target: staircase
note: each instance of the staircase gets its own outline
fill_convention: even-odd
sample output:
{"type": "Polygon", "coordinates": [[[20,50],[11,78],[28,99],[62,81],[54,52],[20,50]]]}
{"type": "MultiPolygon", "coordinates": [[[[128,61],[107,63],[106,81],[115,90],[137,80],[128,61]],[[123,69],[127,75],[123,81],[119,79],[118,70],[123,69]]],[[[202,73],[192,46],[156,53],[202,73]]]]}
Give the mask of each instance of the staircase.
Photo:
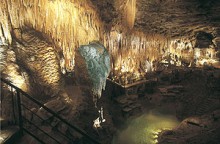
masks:
{"type": "MultiPolygon", "coordinates": [[[[9,88],[12,92],[8,92],[11,94],[6,94],[1,91],[1,113],[3,108],[2,104],[4,104],[2,100],[4,96],[12,99],[8,102],[12,104],[8,107],[12,110],[8,113],[12,113],[9,118],[9,120],[5,119],[1,117],[1,127],[0,144],[11,144],[18,143],[18,139],[25,135],[25,136],[29,135],[29,137],[33,140],[43,144],[73,144],[77,143],[84,144],[101,144],[94,137],[89,135],[83,130],[71,124],[57,113],[47,107],[23,91],[6,80],[1,77],[1,86],[4,85],[4,88],[9,88]],[[49,117],[43,117],[33,110],[33,107],[38,108],[38,112],[41,111],[49,117]],[[66,129],[60,129],[55,125],[59,125],[64,127],[66,129]],[[56,121],[55,123],[52,123],[51,120],[56,121]]],[[[26,144],[30,142],[25,141],[26,144]]]]}

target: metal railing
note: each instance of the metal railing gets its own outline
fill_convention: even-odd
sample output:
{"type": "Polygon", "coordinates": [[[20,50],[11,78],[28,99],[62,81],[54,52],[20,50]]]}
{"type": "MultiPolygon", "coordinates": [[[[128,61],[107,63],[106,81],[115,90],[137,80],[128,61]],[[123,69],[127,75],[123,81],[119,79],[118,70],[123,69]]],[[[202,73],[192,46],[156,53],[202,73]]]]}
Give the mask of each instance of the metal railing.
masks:
{"type": "Polygon", "coordinates": [[[40,137],[36,134],[32,132],[37,130],[37,131],[42,133],[42,134],[56,143],[60,144],[64,143],[63,139],[64,140],[71,144],[74,143],[75,140],[71,134],[67,134],[63,132],[54,126],[48,121],[43,118],[35,112],[33,112],[27,103],[27,101],[31,102],[32,104],[31,103],[32,107],[34,105],[41,109],[43,108],[47,113],[51,115],[51,117],[58,119],[60,123],[64,124],[70,130],[76,131],[78,134],[82,135],[84,140],[86,140],[87,144],[100,144],[100,143],[89,135],[83,130],[71,124],[66,120],[52,110],[48,108],[43,104],[34,98],[29,95],[25,92],[8,81],[2,78],[1,79],[2,84],[6,84],[13,92],[12,100],[13,104],[13,116],[15,119],[15,121],[19,126],[22,133],[25,132],[33,137],[38,141],[41,143],[46,144],[41,137],[40,137]],[[53,135],[52,135],[44,130],[36,123],[26,116],[27,111],[28,112],[32,114],[31,115],[38,119],[40,122],[45,124],[52,129],[56,129],[55,133],[61,137],[60,139],[53,135]],[[31,125],[32,129],[27,126],[31,125]],[[33,129],[34,126],[34,131],[33,129]]]}

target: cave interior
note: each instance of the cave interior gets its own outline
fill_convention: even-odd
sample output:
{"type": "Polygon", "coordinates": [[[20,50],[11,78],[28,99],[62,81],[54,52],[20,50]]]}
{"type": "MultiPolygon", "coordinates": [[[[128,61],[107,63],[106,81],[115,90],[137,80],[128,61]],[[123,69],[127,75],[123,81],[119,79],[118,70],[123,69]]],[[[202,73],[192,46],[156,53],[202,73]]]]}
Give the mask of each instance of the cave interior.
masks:
{"type": "Polygon", "coordinates": [[[0,140],[1,144],[37,144],[41,143],[50,144],[151,144],[220,144],[220,0],[214,0],[2,0],[0,4],[0,33],[1,109],[0,121],[1,127],[0,140]]]}

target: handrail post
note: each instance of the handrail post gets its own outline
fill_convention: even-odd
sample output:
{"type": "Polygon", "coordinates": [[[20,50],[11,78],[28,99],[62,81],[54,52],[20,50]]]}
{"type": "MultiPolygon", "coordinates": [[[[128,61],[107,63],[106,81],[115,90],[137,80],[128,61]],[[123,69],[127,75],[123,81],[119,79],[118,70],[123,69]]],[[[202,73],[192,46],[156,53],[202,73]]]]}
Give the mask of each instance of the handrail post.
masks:
{"type": "Polygon", "coordinates": [[[23,123],[22,114],[21,103],[20,92],[17,90],[16,89],[17,95],[17,102],[18,110],[18,114],[19,118],[18,116],[19,120],[19,127],[21,131],[21,132],[23,136],[23,123]]]}
{"type": "Polygon", "coordinates": [[[17,102],[16,104],[15,102],[14,98],[15,100],[15,95],[13,91],[13,87],[10,87],[11,89],[10,88],[11,92],[12,106],[13,119],[11,119],[11,122],[13,122],[13,124],[16,124],[16,114],[15,110],[17,102]]]}

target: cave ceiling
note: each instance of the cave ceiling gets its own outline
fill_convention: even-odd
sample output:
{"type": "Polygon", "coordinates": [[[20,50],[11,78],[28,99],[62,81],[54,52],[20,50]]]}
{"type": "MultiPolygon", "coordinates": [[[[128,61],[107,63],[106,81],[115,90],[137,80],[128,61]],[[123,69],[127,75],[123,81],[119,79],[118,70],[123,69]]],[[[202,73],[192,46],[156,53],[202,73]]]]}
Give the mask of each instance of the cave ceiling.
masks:
{"type": "MultiPolygon", "coordinates": [[[[206,31],[211,33],[217,29],[218,32],[213,35],[219,35],[220,19],[220,1],[216,0],[136,0],[136,13],[135,20],[134,29],[137,29],[146,33],[156,33],[166,35],[173,37],[179,37],[184,36],[193,35],[195,31],[206,31]]],[[[121,14],[120,8],[126,3],[125,0],[120,1],[120,2],[108,0],[103,1],[95,0],[91,0],[96,6],[99,11],[101,19],[107,24],[116,25],[120,24],[121,14]]]]}
{"type": "MultiPolygon", "coordinates": [[[[59,60],[63,63],[60,69],[64,69],[68,72],[74,71],[75,61],[75,51],[82,45],[86,45],[93,41],[98,41],[104,45],[110,54],[111,60],[112,79],[126,79],[129,73],[132,77],[139,78],[147,72],[159,69],[159,63],[169,63],[178,66],[185,66],[189,67],[194,66],[202,67],[205,64],[216,64],[219,68],[220,50],[220,0],[3,0],[0,4],[0,41],[4,46],[11,45],[12,41],[17,42],[25,36],[25,27],[29,27],[27,33],[30,33],[29,29],[40,32],[48,43],[52,42],[52,46],[59,55],[59,60]]],[[[2,45],[2,51],[7,51],[2,45]]],[[[38,37],[36,33],[33,37],[38,37]]]]}

